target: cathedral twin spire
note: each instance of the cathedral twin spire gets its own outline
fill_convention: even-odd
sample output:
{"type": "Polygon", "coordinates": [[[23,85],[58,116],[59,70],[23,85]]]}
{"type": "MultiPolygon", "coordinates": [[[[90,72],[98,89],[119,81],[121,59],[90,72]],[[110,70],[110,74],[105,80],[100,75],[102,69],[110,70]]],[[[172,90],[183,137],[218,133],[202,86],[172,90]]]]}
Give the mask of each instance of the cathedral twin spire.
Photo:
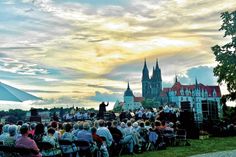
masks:
{"type": "Polygon", "coordinates": [[[149,77],[149,71],[147,66],[146,59],[144,60],[144,64],[142,76],[142,93],[143,97],[148,98],[158,98],[162,89],[162,82],[161,73],[161,69],[159,68],[158,59],[156,60],[156,64],[153,68],[153,72],[151,77],[149,77]]]}
{"type": "Polygon", "coordinates": [[[143,72],[142,75],[143,73],[142,77],[142,81],[148,81],[149,79],[149,73],[146,62],[146,58],[144,62],[143,72]]]}
{"type": "MultiPolygon", "coordinates": [[[[158,63],[158,59],[156,59],[156,67],[153,66],[153,73],[151,79],[155,80],[159,79],[157,80],[161,80],[160,71],[159,64],[158,63]]],[[[145,81],[149,80],[149,71],[147,67],[146,59],[144,60],[144,64],[143,71],[142,80],[147,80],[145,81]]]]}

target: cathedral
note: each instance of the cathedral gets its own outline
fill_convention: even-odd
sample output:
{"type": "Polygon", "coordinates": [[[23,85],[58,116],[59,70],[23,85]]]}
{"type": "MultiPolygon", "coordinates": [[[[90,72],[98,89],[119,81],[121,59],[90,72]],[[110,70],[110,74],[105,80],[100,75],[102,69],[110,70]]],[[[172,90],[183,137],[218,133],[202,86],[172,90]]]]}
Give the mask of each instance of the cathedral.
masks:
{"type": "Polygon", "coordinates": [[[161,69],[160,69],[158,64],[158,60],[156,60],[156,65],[157,66],[153,67],[153,72],[151,77],[149,77],[149,71],[146,63],[146,59],[145,58],[144,65],[142,73],[142,97],[144,97],[146,99],[150,99],[156,101],[161,101],[162,85],[161,69]]]}

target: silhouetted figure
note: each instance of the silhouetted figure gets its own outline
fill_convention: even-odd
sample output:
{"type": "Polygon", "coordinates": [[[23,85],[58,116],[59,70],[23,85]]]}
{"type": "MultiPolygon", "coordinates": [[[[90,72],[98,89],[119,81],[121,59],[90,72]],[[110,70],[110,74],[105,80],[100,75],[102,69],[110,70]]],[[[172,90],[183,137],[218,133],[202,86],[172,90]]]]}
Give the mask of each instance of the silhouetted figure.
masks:
{"type": "Polygon", "coordinates": [[[33,108],[31,108],[30,113],[31,111],[30,122],[41,122],[41,117],[38,113],[37,109],[33,108]]]}
{"type": "Polygon", "coordinates": [[[59,114],[60,119],[64,119],[63,118],[64,113],[65,115],[63,107],[61,107],[59,113],[59,114]]]}
{"type": "Polygon", "coordinates": [[[108,101],[106,105],[103,101],[99,106],[99,117],[102,119],[104,119],[104,114],[106,111],[106,106],[110,105],[109,104],[109,103],[108,101]]]}
{"type": "Polygon", "coordinates": [[[57,114],[55,113],[57,112],[54,112],[52,118],[53,121],[57,121],[58,123],[59,119],[59,118],[57,114]]]}
{"type": "Polygon", "coordinates": [[[126,112],[122,111],[119,116],[121,123],[126,117],[126,112]]]}

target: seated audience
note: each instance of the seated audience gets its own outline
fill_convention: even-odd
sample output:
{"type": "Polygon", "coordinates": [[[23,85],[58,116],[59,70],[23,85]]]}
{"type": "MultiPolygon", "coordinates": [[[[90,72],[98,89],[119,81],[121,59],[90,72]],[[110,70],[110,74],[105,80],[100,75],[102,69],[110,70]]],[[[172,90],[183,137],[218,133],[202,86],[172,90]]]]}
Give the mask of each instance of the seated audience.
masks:
{"type": "MultiPolygon", "coordinates": [[[[72,142],[76,140],[76,137],[71,133],[72,129],[72,127],[70,123],[66,123],[65,126],[65,133],[61,136],[61,140],[67,140],[72,142]]],[[[67,146],[61,146],[63,153],[69,153],[67,154],[72,153],[73,155],[73,152],[76,157],[75,151],[76,152],[77,152],[77,148],[75,144],[70,145],[72,146],[65,145],[67,146]]]]}
{"type": "Polygon", "coordinates": [[[44,128],[45,129],[43,124],[41,123],[40,123],[36,125],[33,137],[33,139],[39,147],[39,143],[42,142],[42,139],[45,134],[44,128]]]}
{"type": "Polygon", "coordinates": [[[83,130],[79,131],[76,137],[78,139],[76,140],[86,141],[90,143],[93,143],[93,140],[91,132],[89,131],[90,127],[88,122],[84,122],[83,125],[83,130]]]}
{"type": "Polygon", "coordinates": [[[59,131],[59,127],[58,122],[54,121],[51,123],[51,127],[55,130],[54,137],[57,139],[55,140],[59,140],[61,137],[61,132],[59,131]]]}
{"type": "Polygon", "coordinates": [[[33,140],[28,137],[28,132],[29,128],[28,124],[23,124],[20,129],[20,132],[22,136],[20,137],[18,137],[20,138],[16,140],[16,147],[21,147],[35,150],[35,151],[39,153],[36,155],[34,154],[31,154],[31,157],[40,157],[42,156],[39,152],[39,149],[34,140],[33,140]]]}
{"type": "Polygon", "coordinates": [[[49,128],[47,133],[49,133],[45,136],[43,136],[42,141],[43,142],[49,142],[53,147],[52,149],[46,150],[42,150],[43,157],[44,156],[53,156],[61,154],[61,150],[59,149],[59,145],[56,139],[53,135],[54,135],[55,131],[53,128],[49,128]]]}
{"type": "Polygon", "coordinates": [[[30,124],[29,137],[32,138],[33,138],[36,126],[36,123],[32,123],[30,124]]]}
{"type": "Polygon", "coordinates": [[[9,124],[5,124],[2,129],[2,134],[0,136],[0,141],[4,141],[9,135],[8,129],[10,125],[9,124]]]}
{"type": "Polygon", "coordinates": [[[103,139],[99,136],[96,134],[97,130],[94,126],[92,129],[91,127],[91,131],[94,142],[95,141],[98,148],[98,150],[99,148],[101,152],[103,157],[109,157],[109,155],[106,145],[105,141],[103,141],[103,139]]]}
{"type": "Polygon", "coordinates": [[[7,146],[15,146],[16,136],[17,130],[17,126],[15,125],[10,125],[8,130],[9,134],[9,136],[8,136],[4,139],[3,144],[7,146]]]}
{"type": "Polygon", "coordinates": [[[104,137],[106,139],[106,143],[108,148],[110,147],[113,141],[113,138],[109,130],[107,130],[109,129],[105,127],[105,123],[104,120],[99,120],[98,124],[99,126],[97,130],[97,134],[101,137],[104,137]]]}

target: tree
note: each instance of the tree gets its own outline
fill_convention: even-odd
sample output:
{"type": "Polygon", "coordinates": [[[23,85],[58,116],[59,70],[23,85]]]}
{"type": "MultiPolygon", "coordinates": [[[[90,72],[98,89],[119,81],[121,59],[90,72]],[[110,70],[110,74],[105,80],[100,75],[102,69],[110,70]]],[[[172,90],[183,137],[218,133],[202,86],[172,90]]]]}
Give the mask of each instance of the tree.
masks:
{"type": "Polygon", "coordinates": [[[113,109],[114,112],[121,112],[122,110],[122,106],[120,105],[118,106],[117,106],[114,108],[113,109]]]}
{"type": "Polygon", "coordinates": [[[147,109],[156,108],[160,106],[162,104],[160,102],[149,99],[147,99],[141,102],[143,107],[143,108],[147,109]]]}
{"type": "Polygon", "coordinates": [[[216,60],[219,64],[214,68],[214,72],[213,70],[215,76],[218,76],[218,83],[223,84],[221,83],[226,83],[229,94],[223,96],[222,99],[231,100],[236,100],[236,11],[230,12],[232,13],[226,12],[222,13],[221,16],[223,23],[220,29],[218,30],[222,31],[221,30],[225,31],[224,37],[228,37],[230,38],[230,42],[222,46],[216,45],[212,48],[212,52],[213,50],[215,57],[216,55],[216,60]]]}

